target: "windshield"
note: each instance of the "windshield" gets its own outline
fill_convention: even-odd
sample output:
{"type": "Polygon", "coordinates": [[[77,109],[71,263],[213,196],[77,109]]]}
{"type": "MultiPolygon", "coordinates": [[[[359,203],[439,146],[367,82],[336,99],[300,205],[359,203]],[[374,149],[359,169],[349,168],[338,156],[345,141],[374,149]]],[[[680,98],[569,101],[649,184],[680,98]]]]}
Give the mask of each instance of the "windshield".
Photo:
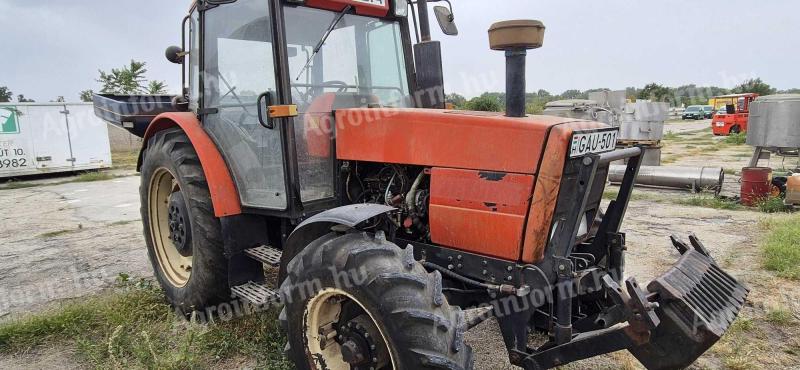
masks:
{"type": "Polygon", "coordinates": [[[701,107],[697,106],[691,106],[686,109],[687,112],[696,112],[701,110],[701,107]]]}
{"type": "Polygon", "coordinates": [[[350,14],[346,14],[336,25],[316,55],[313,50],[326,33],[329,26],[336,21],[339,13],[305,7],[287,7],[285,11],[290,71],[293,101],[301,112],[305,111],[316,98],[328,93],[362,97],[361,101],[386,107],[409,107],[408,84],[399,23],[350,14]]]}

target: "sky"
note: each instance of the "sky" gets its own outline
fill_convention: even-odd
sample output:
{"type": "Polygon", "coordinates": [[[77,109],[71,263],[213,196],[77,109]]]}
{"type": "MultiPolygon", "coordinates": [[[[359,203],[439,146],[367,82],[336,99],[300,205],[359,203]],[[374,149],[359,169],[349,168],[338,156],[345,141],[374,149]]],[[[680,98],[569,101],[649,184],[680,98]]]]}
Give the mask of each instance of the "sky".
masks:
{"type": "MultiPolygon", "coordinates": [[[[528,53],[527,91],[544,89],[556,94],[570,89],[642,87],[651,81],[674,87],[690,84],[732,87],[748,78],[759,77],[777,89],[800,88],[800,20],[800,2],[793,0],[674,0],[670,1],[654,0],[452,0],[460,34],[454,37],[442,35],[434,23],[434,39],[442,41],[446,90],[470,97],[489,91],[504,91],[504,53],[489,50],[487,31],[492,22],[511,19],[539,19],[547,26],[544,47],[528,53]]],[[[63,95],[68,101],[77,101],[81,90],[98,88],[98,71],[122,66],[132,59],[147,62],[149,79],[166,81],[172,92],[178,92],[180,83],[180,67],[165,61],[164,48],[180,43],[180,23],[189,8],[189,0],[147,0],[125,1],[91,0],[0,0],[0,24],[3,30],[0,48],[0,86],[7,86],[15,93],[40,101],[48,101],[63,95]]]]}

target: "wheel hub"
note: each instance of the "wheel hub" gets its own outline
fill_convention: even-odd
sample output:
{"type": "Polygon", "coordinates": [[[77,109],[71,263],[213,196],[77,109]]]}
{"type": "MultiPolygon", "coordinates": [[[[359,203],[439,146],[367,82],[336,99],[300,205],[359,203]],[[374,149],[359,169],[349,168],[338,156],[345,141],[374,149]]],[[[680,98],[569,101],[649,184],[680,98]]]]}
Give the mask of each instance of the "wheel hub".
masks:
{"type": "Polygon", "coordinates": [[[389,357],[385,347],[377,344],[376,339],[380,338],[380,332],[368,315],[361,315],[349,321],[339,328],[337,340],[341,347],[341,353],[345,362],[351,365],[352,369],[356,370],[363,369],[379,369],[385,366],[388,362],[389,357]]]}
{"type": "Polygon", "coordinates": [[[180,255],[184,257],[188,257],[192,256],[192,247],[191,232],[186,203],[181,191],[171,193],[168,202],[168,212],[169,238],[180,255]]]}

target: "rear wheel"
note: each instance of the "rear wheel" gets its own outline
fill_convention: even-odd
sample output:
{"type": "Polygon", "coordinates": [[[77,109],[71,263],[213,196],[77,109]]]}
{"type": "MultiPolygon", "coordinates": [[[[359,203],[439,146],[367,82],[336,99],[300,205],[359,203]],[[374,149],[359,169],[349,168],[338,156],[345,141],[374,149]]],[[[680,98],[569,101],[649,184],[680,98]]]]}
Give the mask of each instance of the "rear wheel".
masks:
{"type": "Polygon", "coordinates": [[[288,277],[281,286],[285,297],[285,306],[281,314],[281,322],[288,335],[290,357],[298,369],[472,369],[472,350],[464,341],[465,324],[463,314],[459,308],[450,306],[442,292],[442,278],[438,272],[430,274],[413,259],[412,246],[404,250],[384,239],[381,232],[376,236],[364,233],[352,234],[329,234],[312,243],[298,254],[288,265],[288,277]]]}
{"type": "Polygon", "coordinates": [[[170,303],[176,308],[187,314],[207,307],[231,297],[227,277],[227,260],[224,256],[220,223],[214,216],[208,185],[197,154],[185,133],[179,129],[169,129],[157,133],[148,143],[143,159],[140,191],[141,203],[141,212],[149,258],[156,276],[170,303]]]}
{"type": "Polygon", "coordinates": [[[730,134],[737,134],[741,132],[741,130],[739,126],[737,125],[735,126],[733,126],[730,130],[730,134]]]}

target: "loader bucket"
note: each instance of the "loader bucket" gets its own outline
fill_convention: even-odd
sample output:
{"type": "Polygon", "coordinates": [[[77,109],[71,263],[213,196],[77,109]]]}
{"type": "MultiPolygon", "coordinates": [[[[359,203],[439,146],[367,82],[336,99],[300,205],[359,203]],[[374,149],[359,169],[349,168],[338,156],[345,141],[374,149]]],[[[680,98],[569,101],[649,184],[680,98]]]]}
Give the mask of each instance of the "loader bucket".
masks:
{"type": "Polygon", "coordinates": [[[656,312],[662,323],[651,333],[650,342],[628,350],[648,369],[678,369],[687,367],[718,341],[733,322],[744,304],[749,290],[721,269],[704,249],[686,249],[679,261],[666,273],[649,284],[647,290],[658,295],[659,307],[656,312]]]}

